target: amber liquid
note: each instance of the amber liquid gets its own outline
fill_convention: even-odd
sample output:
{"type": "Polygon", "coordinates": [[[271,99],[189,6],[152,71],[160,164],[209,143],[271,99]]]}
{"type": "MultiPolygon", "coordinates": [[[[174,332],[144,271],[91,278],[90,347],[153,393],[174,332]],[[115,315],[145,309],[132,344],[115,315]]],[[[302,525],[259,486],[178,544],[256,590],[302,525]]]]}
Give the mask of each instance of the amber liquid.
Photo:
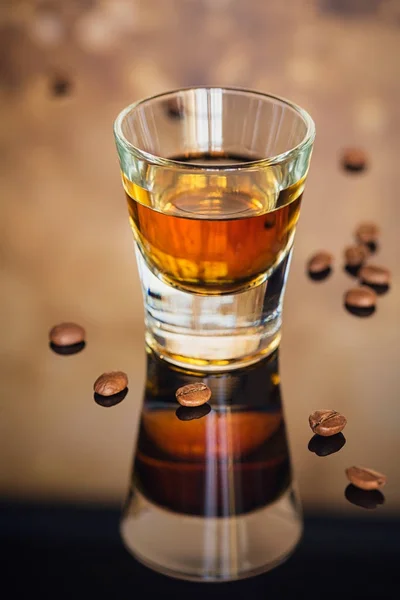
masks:
{"type": "Polygon", "coordinates": [[[175,412],[178,406],[174,392],[181,385],[199,380],[186,372],[172,369],[151,355],[149,365],[148,382],[142,414],[133,474],[135,487],[152,503],[178,513],[212,517],[244,514],[274,502],[290,486],[290,463],[281,403],[276,352],[272,357],[234,376],[230,374],[209,377],[207,383],[213,391],[211,412],[202,418],[189,421],[180,421],[175,412]]]}
{"type": "MultiPolygon", "coordinates": [[[[168,283],[182,290],[206,295],[232,293],[260,283],[269,276],[285,257],[291,248],[299,215],[304,179],[279,192],[272,193],[277,187],[276,181],[271,180],[269,172],[259,174],[245,173],[233,179],[221,169],[221,174],[210,177],[190,172],[175,185],[173,180],[165,181],[165,194],[153,199],[149,193],[123,177],[128,204],[131,224],[135,238],[146,261],[155,272],[168,283]]],[[[198,163],[204,166],[220,166],[238,162],[238,158],[227,155],[208,155],[180,157],[176,160],[198,163]]],[[[240,157],[240,162],[246,162],[246,158],[240,157]]]]}

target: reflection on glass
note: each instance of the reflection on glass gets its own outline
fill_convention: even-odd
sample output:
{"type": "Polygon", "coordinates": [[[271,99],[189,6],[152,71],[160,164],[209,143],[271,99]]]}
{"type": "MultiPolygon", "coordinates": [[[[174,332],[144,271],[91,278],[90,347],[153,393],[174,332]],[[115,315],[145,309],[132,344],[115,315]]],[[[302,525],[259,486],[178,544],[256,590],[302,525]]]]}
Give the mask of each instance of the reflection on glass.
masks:
{"type": "Polygon", "coordinates": [[[128,549],[140,560],[154,569],[176,577],[201,580],[232,580],[269,570],[286,558],[300,538],[302,527],[301,514],[293,491],[290,462],[281,399],[278,369],[278,351],[270,357],[248,368],[228,373],[202,375],[182,369],[161,360],[149,352],[147,356],[147,379],[129,496],[124,511],[121,526],[122,537],[128,549]],[[203,380],[212,390],[210,409],[181,418],[175,392],[177,387],[203,380]]]}

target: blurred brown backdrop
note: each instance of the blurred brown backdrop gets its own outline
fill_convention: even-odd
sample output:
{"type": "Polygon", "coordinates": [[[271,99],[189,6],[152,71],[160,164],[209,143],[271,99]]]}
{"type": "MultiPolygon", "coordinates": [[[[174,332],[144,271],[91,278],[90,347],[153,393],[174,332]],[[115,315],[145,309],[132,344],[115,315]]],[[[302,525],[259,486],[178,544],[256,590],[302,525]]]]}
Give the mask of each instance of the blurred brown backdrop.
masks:
{"type": "Polygon", "coordinates": [[[326,467],[307,452],[307,415],[312,409],[331,406],[345,411],[352,426],[351,462],[361,461],[386,471],[392,482],[393,507],[400,498],[400,482],[397,470],[399,373],[399,241],[400,204],[397,194],[400,119],[399,98],[400,4],[395,0],[286,0],[282,2],[259,0],[96,0],[43,1],[3,0],[0,6],[0,63],[1,325],[0,492],[8,497],[69,499],[120,502],[125,493],[144,378],[143,325],[142,302],[112,133],[113,120],[122,107],[138,98],[180,86],[199,84],[244,86],[285,96],[306,108],[316,121],[317,139],[298,232],[285,305],[282,382],[294,462],[303,498],[307,506],[334,506],[350,455],[336,454],[336,474],[323,479],[326,467]],[[342,248],[352,242],[352,231],[361,220],[375,220],[383,229],[383,243],[377,262],[393,269],[393,291],[381,301],[377,315],[365,323],[342,311],[342,295],[351,282],[341,269],[342,248]],[[82,354],[67,359],[50,353],[47,344],[48,329],[55,323],[73,319],[87,328],[88,346],[82,354]],[[110,411],[99,408],[92,400],[92,383],[99,373],[115,368],[128,371],[131,391],[123,403],[110,411]],[[309,254],[323,247],[336,256],[336,274],[324,285],[310,284],[303,272],[309,254]],[[351,176],[340,170],[339,159],[343,147],[356,145],[368,152],[370,168],[364,175],[351,176]]]}

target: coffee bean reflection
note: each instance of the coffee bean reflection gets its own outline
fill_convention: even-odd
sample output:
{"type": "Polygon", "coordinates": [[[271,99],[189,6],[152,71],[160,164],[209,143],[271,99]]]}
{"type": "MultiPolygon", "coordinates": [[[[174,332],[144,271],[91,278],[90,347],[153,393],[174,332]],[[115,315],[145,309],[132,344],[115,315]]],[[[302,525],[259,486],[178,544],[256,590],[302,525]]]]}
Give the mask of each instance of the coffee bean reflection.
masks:
{"type": "Polygon", "coordinates": [[[118,393],[110,396],[103,396],[94,392],[94,399],[97,404],[103,407],[110,407],[115,406],[124,400],[128,392],[128,387],[118,393]]]}
{"type": "Polygon", "coordinates": [[[388,284],[375,284],[367,283],[366,281],[360,280],[361,285],[366,285],[376,292],[377,295],[381,295],[385,294],[389,291],[390,287],[388,284]]]}
{"type": "Polygon", "coordinates": [[[372,490],[368,491],[364,490],[358,488],[352,484],[349,484],[345,490],[345,496],[348,501],[353,504],[360,507],[367,509],[376,509],[379,505],[383,505],[385,501],[385,498],[381,491],[377,490],[372,490]]]}
{"type": "Polygon", "coordinates": [[[334,453],[338,452],[345,445],[346,441],[345,437],[342,433],[338,433],[334,435],[329,437],[322,437],[316,434],[310,439],[308,446],[309,451],[314,453],[321,457],[327,456],[334,453]]]}
{"type": "Polygon", "coordinates": [[[56,353],[60,355],[71,355],[76,354],[83,350],[85,346],[85,341],[83,341],[78,343],[66,346],[60,346],[50,342],[49,347],[56,353]]]}
{"type": "Polygon", "coordinates": [[[345,267],[344,268],[347,273],[348,274],[353,277],[357,277],[361,267],[361,265],[345,265],[345,267]]]}
{"type": "Polygon", "coordinates": [[[176,414],[177,418],[182,421],[190,421],[195,419],[199,419],[209,414],[211,410],[211,406],[207,403],[197,407],[191,407],[181,406],[177,409],[176,414]]]}
{"type": "Polygon", "coordinates": [[[344,303],[346,304],[344,305],[348,312],[355,316],[360,317],[362,318],[371,316],[375,313],[376,309],[376,307],[375,306],[363,307],[358,307],[347,304],[349,303],[344,303]]]}
{"type": "Polygon", "coordinates": [[[308,271],[308,275],[312,281],[322,281],[328,278],[332,271],[331,267],[329,267],[319,272],[314,272],[308,271]]]}

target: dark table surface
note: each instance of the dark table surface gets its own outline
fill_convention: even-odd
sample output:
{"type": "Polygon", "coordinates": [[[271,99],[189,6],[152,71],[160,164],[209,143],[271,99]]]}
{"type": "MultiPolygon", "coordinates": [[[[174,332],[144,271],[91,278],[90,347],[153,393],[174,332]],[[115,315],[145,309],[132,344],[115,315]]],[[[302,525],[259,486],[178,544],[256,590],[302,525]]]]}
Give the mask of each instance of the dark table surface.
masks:
{"type": "Polygon", "coordinates": [[[237,582],[213,584],[198,584],[168,578],[151,571],[134,560],[122,546],[118,533],[120,510],[96,507],[44,506],[1,505],[0,512],[1,544],[3,549],[2,568],[2,586],[13,592],[13,597],[22,598],[40,594],[42,598],[82,598],[135,597],[142,598],[155,594],[169,598],[203,598],[205,594],[211,598],[241,598],[247,595],[253,598],[292,598],[310,596],[334,598],[383,598],[396,597],[399,583],[400,533],[400,519],[379,517],[373,520],[360,515],[351,518],[330,514],[306,515],[304,536],[294,555],[285,563],[269,573],[237,582]]]}

